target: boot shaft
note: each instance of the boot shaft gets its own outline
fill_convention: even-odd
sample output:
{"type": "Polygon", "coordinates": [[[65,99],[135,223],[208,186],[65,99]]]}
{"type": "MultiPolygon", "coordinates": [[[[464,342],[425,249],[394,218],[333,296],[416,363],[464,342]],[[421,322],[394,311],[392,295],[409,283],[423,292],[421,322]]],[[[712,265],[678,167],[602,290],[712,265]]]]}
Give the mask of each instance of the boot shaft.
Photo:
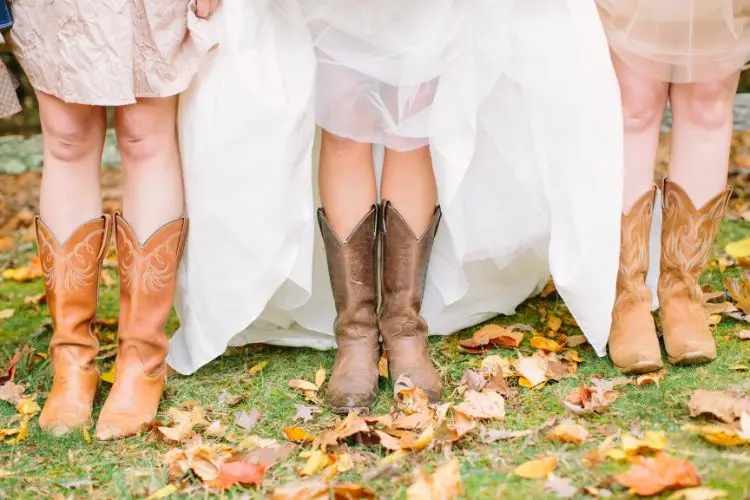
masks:
{"type": "Polygon", "coordinates": [[[621,219],[621,241],[617,282],[617,301],[646,301],[650,303],[651,299],[651,294],[645,282],[649,267],[649,239],[656,193],[655,186],[639,198],[627,214],[623,213],[621,219]]]}
{"type": "Polygon", "coordinates": [[[60,244],[49,229],[38,216],[35,220],[37,241],[43,274],[49,312],[52,319],[54,331],[49,350],[54,354],[57,347],[64,346],[75,348],[85,359],[82,363],[92,363],[98,349],[98,342],[92,331],[92,323],[97,312],[99,281],[102,264],[111,233],[111,219],[108,214],[80,225],[64,243],[60,244]]]}

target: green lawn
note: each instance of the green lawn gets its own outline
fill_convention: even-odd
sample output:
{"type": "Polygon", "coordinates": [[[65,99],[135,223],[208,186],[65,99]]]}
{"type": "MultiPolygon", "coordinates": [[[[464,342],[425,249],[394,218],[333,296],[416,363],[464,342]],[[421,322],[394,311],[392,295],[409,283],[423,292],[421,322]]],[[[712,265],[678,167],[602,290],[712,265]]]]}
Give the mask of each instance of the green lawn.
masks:
{"type": "MultiPolygon", "coordinates": [[[[614,499],[628,497],[626,489],[611,482],[611,474],[627,469],[627,465],[608,460],[590,469],[584,465],[583,456],[613,433],[664,430],[669,438],[668,452],[674,456],[694,462],[704,485],[726,491],[731,499],[750,498],[750,447],[719,448],[681,430],[681,426],[691,421],[686,407],[690,394],[698,388],[721,390],[741,385],[750,394],[749,372],[732,371],[733,365],[750,364],[750,342],[738,340],[731,332],[743,326],[726,318],[717,327],[719,358],[709,365],[690,368],[669,367],[661,385],[625,386],[619,399],[602,415],[576,419],[592,433],[582,445],[552,444],[538,436],[486,444],[477,430],[454,445],[451,452],[460,460],[465,498],[555,498],[544,490],[544,480],[525,480],[510,473],[516,466],[539,455],[552,451],[560,458],[556,475],[571,479],[576,487],[593,486],[612,489],[614,499]]],[[[29,436],[19,444],[0,444],[0,498],[69,497],[133,498],[147,496],[167,484],[169,472],[161,464],[161,456],[174,446],[147,436],[103,444],[77,434],[55,439],[40,432],[36,417],[31,421],[29,436]]],[[[296,404],[303,400],[286,386],[290,379],[304,377],[310,381],[320,364],[330,370],[335,353],[300,349],[284,349],[259,345],[232,350],[191,377],[170,377],[160,413],[165,416],[169,408],[191,400],[206,409],[210,420],[220,419],[234,433],[246,432],[233,424],[236,411],[257,408],[262,416],[252,433],[284,442],[281,430],[291,424],[296,404]],[[218,401],[222,391],[247,398],[232,408],[218,401]],[[246,369],[264,360],[269,364],[259,375],[251,376],[246,369]]],[[[534,390],[522,388],[507,402],[505,422],[485,424],[487,428],[525,429],[540,425],[551,416],[565,416],[561,400],[584,379],[596,375],[611,379],[619,375],[607,359],[597,359],[589,346],[579,349],[585,362],[580,364],[577,377],[534,390]]],[[[24,305],[25,298],[43,291],[40,279],[29,283],[0,282],[0,309],[16,308],[15,316],[0,321],[0,368],[25,341],[38,351],[45,351],[51,333],[45,306],[24,305]]],[[[451,394],[466,367],[477,367],[483,357],[461,353],[456,344],[473,333],[468,330],[447,338],[433,339],[429,344],[446,380],[446,400],[452,400],[451,394]]],[[[446,460],[444,450],[427,450],[408,457],[396,476],[365,481],[380,498],[404,498],[414,470],[437,467],[446,460]]],[[[277,486],[298,480],[304,460],[295,453],[268,471],[261,489],[236,487],[224,493],[227,498],[263,498],[277,486]]],[[[540,309],[564,318],[569,315],[554,293],[547,299],[536,298],[523,304],[515,316],[495,319],[500,324],[523,323],[543,330],[540,309]]],[[[42,361],[29,368],[20,365],[15,380],[29,385],[28,393],[37,393],[41,404],[51,383],[48,362],[42,361]]],[[[347,443],[352,454],[363,458],[352,471],[338,477],[343,482],[360,482],[362,473],[372,469],[386,451],[378,446],[347,443]]],[[[20,244],[17,250],[0,254],[0,266],[7,267],[26,264],[33,254],[33,246],[20,244]]],[[[101,289],[100,318],[117,318],[117,288],[101,289]]],[[[750,223],[728,222],[722,226],[721,245],[750,235],[750,223]]],[[[213,492],[205,489],[196,478],[187,477],[174,497],[202,497],[213,492]]],[[[302,427],[313,434],[332,425],[335,417],[325,410],[302,427]]],[[[386,413],[391,407],[389,382],[381,379],[381,395],[374,413],[386,413]]],[[[16,408],[0,401],[0,428],[10,427],[16,408]]],[[[716,269],[705,276],[715,289],[722,289],[722,274],[716,269]]],[[[97,400],[95,417],[108,389],[106,383],[97,400]]],[[[495,355],[516,356],[512,350],[496,349],[495,355]]],[[[527,337],[519,350],[532,354],[527,337]]],[[[108,369],[113,359],[102,361],[102,372],[108,369]]],[[[573,327],[563,326],[571,334],[577,333],[573,327]]],[[[736,275],[737,268],[725,271],[736,275]]]]}

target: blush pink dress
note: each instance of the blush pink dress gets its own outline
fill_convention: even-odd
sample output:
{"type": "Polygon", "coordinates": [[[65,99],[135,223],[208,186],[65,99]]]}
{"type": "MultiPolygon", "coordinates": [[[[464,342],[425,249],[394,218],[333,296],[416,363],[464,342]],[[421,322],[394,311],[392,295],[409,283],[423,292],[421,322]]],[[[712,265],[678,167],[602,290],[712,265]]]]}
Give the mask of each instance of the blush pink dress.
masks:
{"type": "Polygon", "coordinates": [[[71,103],[94,105],[123,105],[135,103],[137,98],[173,96],[180,93],[188,87],[204,56],[214,44],[207,23],[194,15],[194,0],[15,0],[12,4],[14,23],[10,36],[14,51],[35,89],[71,103]]]}
{"type": "Polygon", "coordinates": [[[0,60],[0,118],[7,117],[21,110],[15,91],[15,87],[13,79],[4,64],[0,60]]]}
{"type": "Polygon", "coordinates": [[[750,57],[750,0],[597,0],[602,20],[612,49],[626,64],[644,74],[659,80],[680,83],[716,80],[727,76],[739,70],[750,57]]]}

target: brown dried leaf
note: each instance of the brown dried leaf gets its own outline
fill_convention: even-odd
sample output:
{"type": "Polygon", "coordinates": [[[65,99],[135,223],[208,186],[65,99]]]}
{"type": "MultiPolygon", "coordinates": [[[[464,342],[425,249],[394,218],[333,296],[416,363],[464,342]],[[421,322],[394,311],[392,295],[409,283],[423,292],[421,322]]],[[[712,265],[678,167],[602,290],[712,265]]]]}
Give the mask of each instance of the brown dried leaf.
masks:
{"type": "Polygon", "coordinates": [[[468,416],[479,419],[501,419],[505,417],[505,401],[503,397],[494,391],[486,391],[480,392],[469,390],[465,395],[465,401],[456,406],[455,410],[468,416]]]}
{"type": "Polygon", "coordinates": [[[664,452],[660,452],[655,457],[637,457],[628,471],[615,475],[614,480],[618,483],[629,488],[631,492],[643,496],[655,495],[666,490],[700,486],[700,480],[693,465],[689,462],[671,457],[664,452]]]}
{"type": "Polygon", "coordinates": [[[336,500],[375,500],[375,493],[361,485],[353,484],[333,484],[329,485],[326,481],[316,479],[296,484],[277,488],[270,497],[270,500],[328,500],[332,498],[336,500]]]}
{"type": "Polygon", "coordinates": [[[316,407],[312,407],[300,404],[295,404],[296,412],[295,416],[293,417],[293,421],[300,420],[307,422],[313,419],[313,414],[321,412],[320,408],[316,407]]]}
{"type": "Polygon", "coordinates": [[[493,324],[484,326],[480,329],[469,339],[462,340],[459,345],[463,350],[473,353],[479,353],[493,345],[508,348],[516,348],[520,344],[524,337],[524,333],[519,331],[514,331],[514,327],[508,328],[493,324]]]}
{"type": "Polygon", "coordinates": [[[458,498],[461,493],[462,487],[459,463],[455,458],[439,467],[433,474],[428,476],[423,471],[414,483],[407,489],[407,500],[444,500],[458,498]]]}
{"type": "Polygon", "coordinates": [[[565,443],[580,444],[586,441],[590,433],[582,426],[571,421],[563,421],[554,428],[547,434],[546,439],[549,441],[555,441],[565,443]]]}
{"type": "Polygon", "coordinates": [[[711,415],[720,420],[727,423],[732,423],[740,417],[744,411],[750,413],[750,398],[741,398],[735,397],[725,392],[715,391],[698,390],[692,395],[688,405],[691,417],[696,417],[702,415],[711,415]]]}
{"type": "Polygon", "coordinates": [[[741,340],[750,340],[750,330],[742,330],[738,332],[735,332],[735,336],[741,340]]]}
{"type": "Polygon", "coordinates": [[[11,381],[8,381],[0,386],[0,400],[5,401],[15,406],[23,399],[24,395],[24,387],[11,381]]]}
{"type": "Polygon", "coordinates": [[[588,343],[587,338],[583,335],[574,335],[566,338],[566,346],[569,348],[575,347],[588,343]]]}
{"type": "Polygon", "coordinates": [[[288,386],[293,389],[304,391],[310,391],[314,393],[319,389],[314,383],[305,380],[299,379],[295,379],[288,382],[288,386]]]}
{"type": "Polygon", "coordinates": [[[524,378],[528,381],[531,387],[535,387],[547,381],[547,363],[545,359],[535,356],[528,357],[522,356],[514,363],[515,370],[524,378]]]}
{"type": "Polygon", "coordinates": [[[658,386],[660,381],[663,380],[666,375],[666,370],[663,369],[655,373],[650,373],[638,376],[636,380],[636,386],[640,387],[651,384],[654,384],[658,386]]]}
{"type": "Polygon", "coordinates": [[[262,481],[266,470],[266,466],[255,463],[249,460],[238,460],[227,462],[221,464],[216,479],[206,482],[209,486],[221,489],[226,489],[236,484],[261,486],[262,481]]]}
{"type": "Polygon", "coordinates": [[[256,408],[252,408],[249,414],[243,410],[235,414],[235,424],[249,432],[253,429],[259,420],[261,416],[260,412],[256,408]]]}

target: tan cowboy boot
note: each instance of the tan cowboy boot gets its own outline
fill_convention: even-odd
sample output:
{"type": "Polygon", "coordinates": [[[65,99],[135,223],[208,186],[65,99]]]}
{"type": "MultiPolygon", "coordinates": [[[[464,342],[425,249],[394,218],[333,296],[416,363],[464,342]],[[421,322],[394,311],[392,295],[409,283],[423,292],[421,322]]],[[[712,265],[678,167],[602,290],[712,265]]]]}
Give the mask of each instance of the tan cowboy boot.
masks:
{"type": "Polygon", "coordinates": [[[698,210],[694,206],[686,192],[678,184],[664,179],[663,222],[661,264],[661,273],[658,285],[661,323],[665,345],[670,363],[677,364],[692,364],[710,361],[716,357],[716,347],[704,307],[703,293],[698,282],[700,274],[710,255],[713,242],[726,209],[732,189],[728,187],[698,210]]]}
{"type": "Polygon", "coordinates": [[[377,328],[376,259],[377,206],[373,206],[345,241],[341,242],[329,224],[322,208],[317,213],[325,247],[329,272],[337,314],[334,324],[334,330],[338,347],[336,358],[329,382],[327,398],[334,412],[346,414],[350,411],[368,412],[375,400],[378,386],[379,332],[377,328]]]}
{"type": "Polygon", "coordinates": [[[168,349],[168,340],[165,334],[165,327],[172,305],[176,284],[178,267],[187,230],[187,219],[181,218],[162,226],[142,246],[130,227],[121,216],[115,214],[115,233],[119,263],[120,285],[120,317],[118,333],[118,347],[115,365],[115,380],[98,420],[96,428],[96,437],[101,440],[115,439],[139,433],[147,429],[155,418],[167,376],[166,358],[168,349]]]}
{"type": "Polygon", "coordinates": [[[441,216],[439,206],[435,211],[434,217],[421,236],[417,237],[397,210],[385,200],[382,204],[381,290],[382,296],[381,310],[378,323],[383,340],[383,348],[387,352],[390,375],[396,391],[404,385],[422,388],[431,402],[440,401],[442,394],[442,384],[427,347],[428,325],[420,314],[429,260],[434,239],[441,216]]]}
{"type": "Polygon", "coordinates": [[[55,435],[59,435],[90,425],[92,406],[98,384],[99,374],[95,359],[99,348],[98,340],[91,329],[97,308],[99,280],[102,263],[110,237],[111,219],[106,215],[81,225],[64,244],[60,245],[45,224],[37,216],[36,221],[37,239],[49,311],[52,319],[54,332],[50,344],[50,357],[53,375],[53,385],[40,416],[39,422],[42,429],[55,435]]]}
{"type": "Polygon", "coordinates": [[[625,373],[645,373],[662,368],[661,351],[651,310],[652,294],[645,281],[649,266],[649,237],[656,191],[655,186],[635,202],[628,214],[622,214],[621,223],[621,245],[615,304],[612,313],[612,323],[608,345],[611,359],[616,368],[625,373]]]}

